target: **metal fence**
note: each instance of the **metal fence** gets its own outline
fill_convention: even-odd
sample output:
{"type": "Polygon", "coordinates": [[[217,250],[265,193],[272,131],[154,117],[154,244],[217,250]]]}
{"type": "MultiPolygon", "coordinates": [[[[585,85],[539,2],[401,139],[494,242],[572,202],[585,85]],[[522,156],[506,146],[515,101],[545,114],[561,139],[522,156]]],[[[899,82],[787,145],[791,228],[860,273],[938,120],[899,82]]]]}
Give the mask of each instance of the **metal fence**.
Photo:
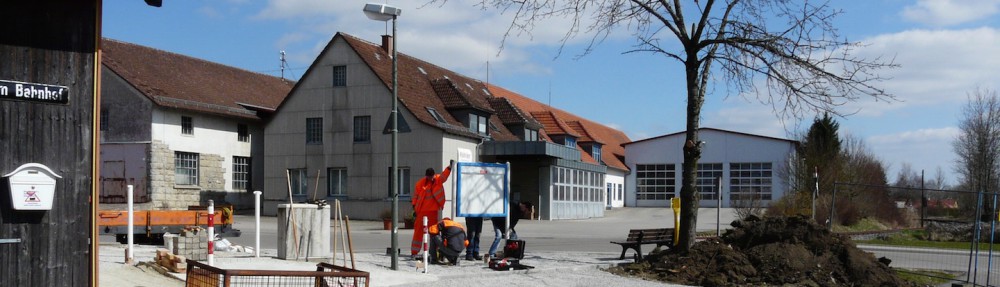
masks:
{"type": "Polygon", "coordinates": [[[877,256],[891,260],[891,267],[905,269],[914,274],[968,283],[977,286],[1000,286],[1000,246],[993,247],[994,242],[1000,242],[997,206],[1000,194],[994,193],[918,188],[905,188],[872,185],[836,183],[832,192],[820,194],[816,200],[815,221],[826,224],[836,231],[842,226],[879,223],[887,225],[890,231],[848,233],[865,249],[877,256]],[[928,247],[882,245],[880,241],[885,243],[905,239],[915,242],[926,242],[928,247]],[[942,271],[955,277],[949,278],[940,273],[924,272],[927,270],[942,271]]]}
{"type": "Polygon", "coordinates": [[[317,271],[293,271],[271,270],[228,270],[215,267],[192,260],[187,260],[188,267],[185,286],[192,287],[224,286],[222,287],[243,286],[288,286],[317,287],[340,286],[369,286],[370,276],[368,272],[360,271],[354,269],[323,263],[317,263],[317,271]]]}

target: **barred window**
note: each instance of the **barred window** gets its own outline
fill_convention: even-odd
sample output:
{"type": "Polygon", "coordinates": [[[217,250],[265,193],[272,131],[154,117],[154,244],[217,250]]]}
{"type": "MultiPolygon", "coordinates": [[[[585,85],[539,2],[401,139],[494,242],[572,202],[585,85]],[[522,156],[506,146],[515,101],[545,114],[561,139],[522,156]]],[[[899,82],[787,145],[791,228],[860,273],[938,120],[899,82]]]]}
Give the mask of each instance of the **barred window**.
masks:
{"type": "Polygon", "coordinates": [[[234,190],[247,190],[250,186],[250,168],[251,158],[249,157],[233,156],[233,167],[232,184],[234,190]]]}
{"type": "Polygon", "coordinates": [[[332,85],[335,87],[343,87],[347,85],[347,73],[346,66],[342,65],[337,66],[333,66],[333,73],[332,85]]]}
{"type": "Polygon", "coordinates": [[[243,142],[249,142],[250,138],[248,127],[247,125],[243,124],[238,124],[237,131],[238,137],[238,141],[243,142]]]}
{"type": "Polygon", "coordinates": [[[603,202],[605,197],[604,176],[600,173],[555,166],[552,168],[553,176],[554,193],[552,196],[554,201],[598,202],[603,202]]]}
{"type": "Polygon", "coordinates": [[[181,119],[181,126],[182,134],[187,135],[193,135],[193,119],[190,117],[186,116],[182,116],[181,119]]]}
{"type": "Polygon", "coordinates": [[[306,144],[322,144],[323,135],[322,131],[323,127],[322,118],[306,118],[306,144]]]}
{"type": "Polygon", "coordinates": [[[175,154],[175,184],[182,185],[198,185],[199,167],[199,154],[195,153],[181,152],[177,151],[175,154]]]}
{"type": "Polygon", "coordinates": [[[101,112],[100,113],[100,131],[108,131],[109,123],[109,112],[108,108],[102,108],[101,112]]]}

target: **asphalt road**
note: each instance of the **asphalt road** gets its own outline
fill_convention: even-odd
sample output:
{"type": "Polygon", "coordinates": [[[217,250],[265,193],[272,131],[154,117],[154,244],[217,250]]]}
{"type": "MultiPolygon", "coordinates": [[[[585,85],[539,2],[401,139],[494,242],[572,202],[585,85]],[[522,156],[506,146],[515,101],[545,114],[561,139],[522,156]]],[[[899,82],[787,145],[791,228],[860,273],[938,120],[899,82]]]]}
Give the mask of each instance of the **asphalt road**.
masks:
{"type": "MultiPolygon", "coordinates": [[[[616,252],[620,252],[620,247],[608,242],[624,240],[630,229],[674,227],[672,210],[665,208],[620,208],[606,211],[605,217],[580,220],[561,220],[555,221],[521,220],[516,229],[520,239],[525,240],[528,250],[547,251],[616,252]]],[[[389,230],[382,230],[382,221],[350,221],[351,241],[356,252],[385,251],[390,245],[391,236],[389,230]]],[[[236,215],[234,227],[242,231],[242,236],[226,239],[235,244],[253,247],[255,229],[253,216],[236,215]]],[[[261,249],[277,249],[277,232],[278,226],[276,217],[261,217],[261,249]]],[[[699,212],[698,231],[716,230],[716,208],[700,208],[699,212]]],[[[414,230],[400,229],[398,233],[398,246],[406,253],[414,230]]],[[[493,241],[494,235],[487,220],[484,224],[483,238],[479,249],[485,252],[493,241]]],[[[724,231],[735,218],[733,210],[723,208],[721,215],[721,227],[724,231]]],[[[464,224],[464,219],[457,220],[464,224]]]]}

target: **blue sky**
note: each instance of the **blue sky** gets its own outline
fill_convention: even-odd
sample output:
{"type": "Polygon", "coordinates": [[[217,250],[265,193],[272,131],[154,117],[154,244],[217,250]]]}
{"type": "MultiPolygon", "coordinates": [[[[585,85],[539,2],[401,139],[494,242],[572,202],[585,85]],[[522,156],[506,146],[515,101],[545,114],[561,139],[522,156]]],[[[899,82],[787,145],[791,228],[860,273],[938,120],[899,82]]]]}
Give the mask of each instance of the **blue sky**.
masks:
{"type": "MultiPolygon", "coordinates": [[[[567,20],[551,20],[537,26],[530,35],[516,35],[508,39],[500,51],[500,42],[512,15],[474,6],[477,1],[457,0],[427,5],[428,0],[386,1],[404,10],[398,21],[398,50],[466,75],[489,82],[587,118],[619,129],[635,140],[684,130],[684,75],[679,64],[660,55],[640,53],[622,54],[634,44],[628,33],[616,33],[600,44],[594,52],[578,58],[590,37],[584,35],[571,40],[560,54],[560,40],[568,27],[567,20]]],[[[955,184],[953,141],[958,133],[957,125],[968,94],[976,89],[1000,89],[1000,0],[871,0],[863,1],[833,1],[832,6],[844,11],[834,22],[844,37],[867,44],[856,51],[856,55],[892,57],[902,67],[881,73],[892,78],[880,85],[900,100],[888,103],[863,100],[842,106],[841,112],[851,115],[839,119],[842,133],[863,140],[869,149],[890,166],[890,181],[904,164],[917,171],[926,170],[929,178],[940,168],[949,182],[955,184]]],[[[104,3],[103,36],[272,75],[280,75],[279,51],[286,51],[288,66],[284,76],[297,79],[336,32],[344,32],[375,42],[389,29],[384,23],[368,20],[361,11],[365,0],[257,0],[167,1],[159,8],[146,6],[143,1],[108,1],[104,3]]],[[[776,118],[772,106],[761,104],[751,95],[729,95],[724,88],[716,88],[703,109],[703,126],[787,138],[791,137],[787,131],[803,131],[814,116],[806,113],[804,121],[776,118]]]]}

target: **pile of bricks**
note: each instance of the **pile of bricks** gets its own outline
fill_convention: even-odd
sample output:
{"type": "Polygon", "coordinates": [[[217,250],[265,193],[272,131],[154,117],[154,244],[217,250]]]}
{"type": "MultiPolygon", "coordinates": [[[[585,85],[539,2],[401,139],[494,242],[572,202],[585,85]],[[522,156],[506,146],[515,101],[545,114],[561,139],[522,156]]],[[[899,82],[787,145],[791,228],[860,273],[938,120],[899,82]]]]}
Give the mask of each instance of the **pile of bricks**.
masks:
{"type": "Polygon", "coordinates": [[[164,244],[166,248],[170,253],[188,258],[194,260],[200,261],[207,260],[208,250],[208,241],[207,232],[204,228],[198,227],[189,227],[182,230],[180,234],[168,234],[164,235],[164,244]]]}
{"type": "Polygon", "coordinates": [[[181,273],[186,272],[187,265],[185,256],[178,256],[171,253],[165,249],[157,249],[156,254],[156,263],[161,266],[175,273],[181,273]]]}

